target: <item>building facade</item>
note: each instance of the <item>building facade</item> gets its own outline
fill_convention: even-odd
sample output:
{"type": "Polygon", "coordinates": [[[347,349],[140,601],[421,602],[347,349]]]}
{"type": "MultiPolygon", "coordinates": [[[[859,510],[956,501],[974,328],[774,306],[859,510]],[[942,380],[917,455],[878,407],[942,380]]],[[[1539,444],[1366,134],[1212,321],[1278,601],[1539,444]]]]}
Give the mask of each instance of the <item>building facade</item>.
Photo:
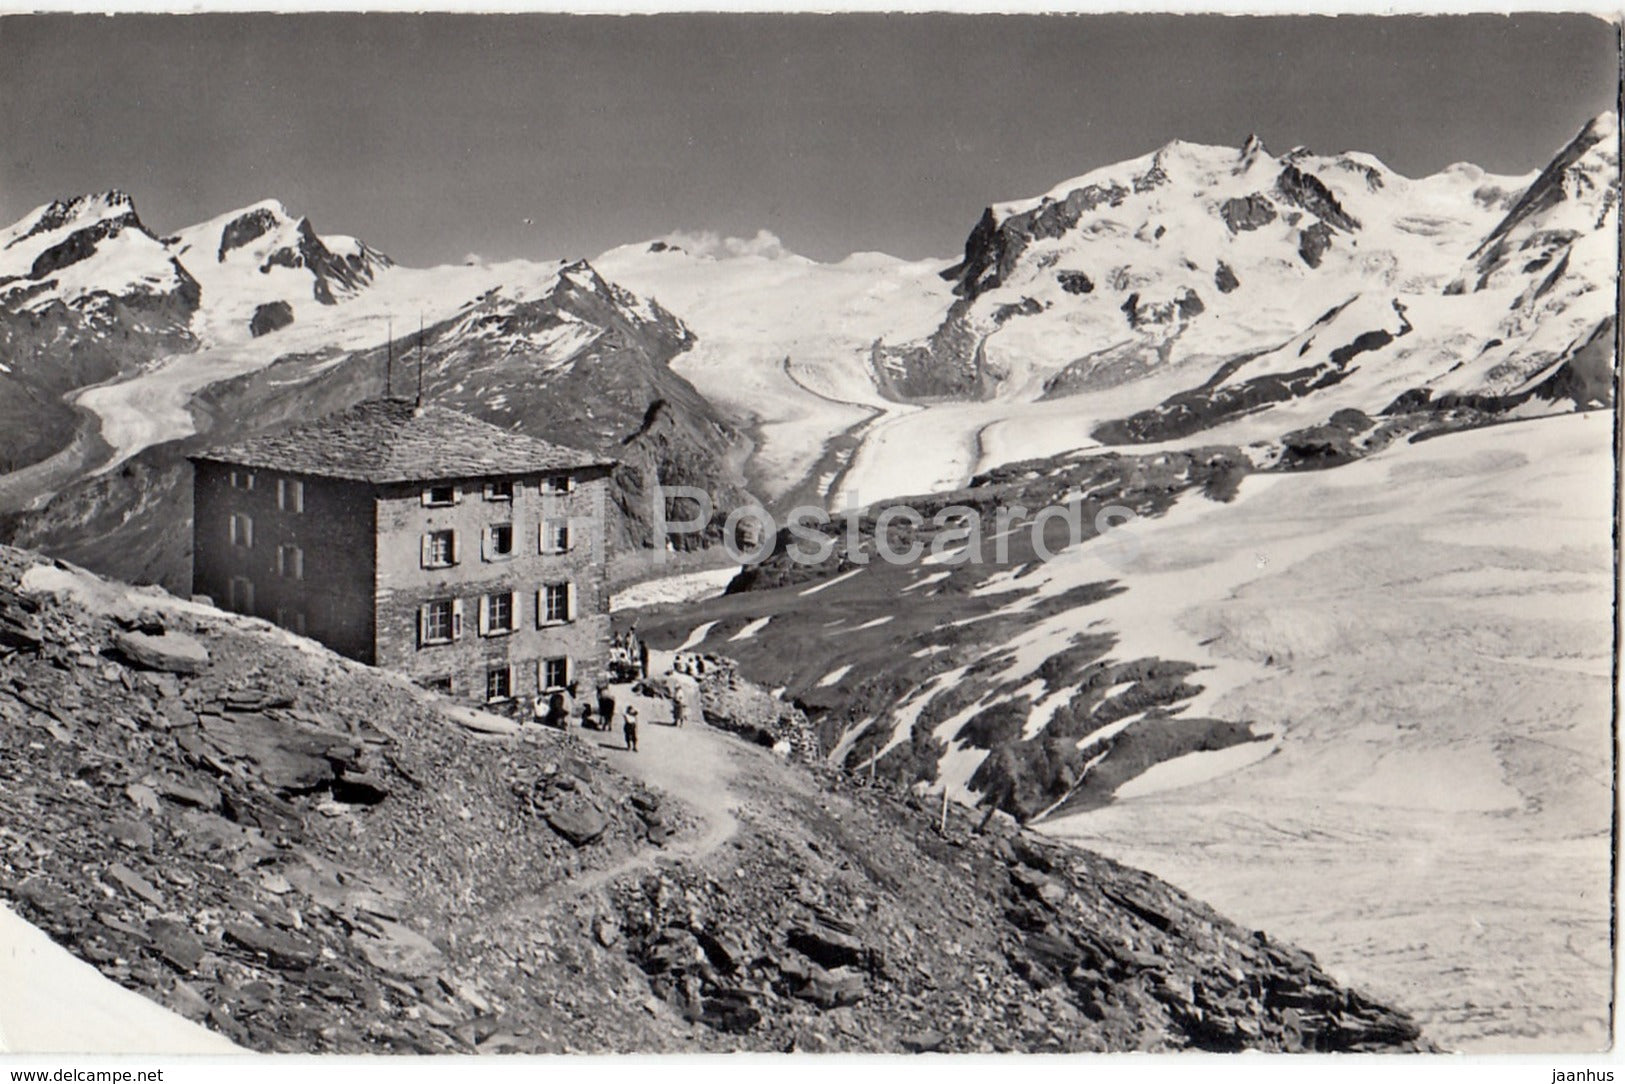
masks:
{"type": "Polygon", "coordinates": [[[453,411],[380,399],[282,434],[196,454],[194,462],[194,592],[209,596],[221,608],[267,619],[360,661],[398,671],[452,696],[498,706],[525,703],[534,693],[592,683],[607,658],[610,636],[605,544],[610,462],[506,431],[453,411]]]}

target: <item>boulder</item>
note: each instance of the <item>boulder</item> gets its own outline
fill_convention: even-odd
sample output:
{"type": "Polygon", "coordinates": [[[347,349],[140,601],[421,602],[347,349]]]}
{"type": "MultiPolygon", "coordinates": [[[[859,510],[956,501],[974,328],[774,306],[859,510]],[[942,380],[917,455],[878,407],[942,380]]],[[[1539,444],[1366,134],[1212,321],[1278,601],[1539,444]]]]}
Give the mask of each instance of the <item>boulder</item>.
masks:
{"type": "Polygon", "coordinates": [[[401,924],[382,919],[370,920],[364,929],[358,929],[351,939],[365,959],[375,967],[392,974],[407,978],[423,978],[440,970],[444,961],[443,954],[435,944],[419,933],[401,924]]]}
{"type": "Polygon", "coordinates": [[[862,972],[844,967],[831,970],[812,964],[810,974],[793,992],[793,996],[827,1009],[856,1004],[863,999],[867,992],[867,981],[862,972]]]}
{"type": "Polygon", "coordinates": [[[900,1040],[905,1050],[914,1053],[928,1053],[940,1051],[947,1041],[947,1036],[940,1032],[933,1029],[926,1029],[921,1031],[903,1035],[900,1040]]]}
{"type": "Polygon", "coordinates": [[[365,805],[374,805],[384,800],[391,793],[388,785],[381,776],[371,772],[342,769],[333,787],[334,798],[341,802],[365,805]]]}
{"type": "Polygon", "coordinates": [[[221,800],[220,790],[212,785],[202,781],[197,785],[188,785],[168,780],[157,783],[157,794],[170,801],[183,806],[212,811],[219,808],[221,800]]]}
{"type": "Polygon", "coordinates": [[[793,927],[787,935],[787,944],[820,965],[831,968],[846,966],[863,967],[874,971],[878,966],[878,954],[865,946],[856,938],[821,925],[817,927],[801,926],[793,927]]]}
{"type": "Polygon", "coordinates": [[[272,967],[288,970],[308,968],[319,959],[318,949],[311,943],[288,932],[240,923],[228,923],[224,928],[225,939],[251,952],[263,955],[272,967]]]}
{"type": "Polygon", "coordinates": [[[116,819],[108,824],[108,833],[115,843],[130,849],[143,850],[151,848],[154,842],[154,833],[148,826],[140,822],[124,819],[116,819]]]}
{"type": "Polygon", "coordinates": [[[156,907],[164,907],[165,900],[161,892],[148,881],[124,865],[115,863],[107,871],[107,878],[140,899],[156,907]]]}
{"type": "Polygon", "coordinates": [[[166,919],[158,919],[149,924],[148,933],[153,948],[161,958],[182,973],[189,973],[193,971],[206,953],[204,945],[182,922],[166,919]]]}
{"type": "Polygon", "coordinates": [[[119,654],[132,663],[147,669],[168,673],[195,674],[202,672],[209,664],[210,656],[203,644],[185,633],[169,632],[157,636],[137,631],[119,631],[114,634],[114,645],[119,654]]]}
{"type": "Polygon", "coordinates": [[[608,827],[608,819],[604,814],[590,806],[581,805],[553,809],[546,814],[547,823],[557,832],[575,846],[580,847],[590,843],[600,837],[608,827]]]}

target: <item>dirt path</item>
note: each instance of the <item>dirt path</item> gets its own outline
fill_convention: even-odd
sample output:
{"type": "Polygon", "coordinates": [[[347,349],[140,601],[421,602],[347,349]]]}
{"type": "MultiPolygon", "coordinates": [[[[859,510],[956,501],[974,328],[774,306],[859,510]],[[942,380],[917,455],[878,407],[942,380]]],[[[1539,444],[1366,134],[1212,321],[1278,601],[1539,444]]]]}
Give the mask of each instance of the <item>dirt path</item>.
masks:
{"type": "Polygon", "coordinates": [[[633,753],[606,734],[582,734],[620,771],[683,802],[701,818],[698,830],[673,839],[660,849],[645,848],[612,866],[587,872],[508,906],[496,920],[484,919],[478,925],[488,929],[500,923],[539,916],[560,900],[576,897],[631,873],[702,859],[732,839],[740,824],[734,814],[738,801],[729,786],[737,770],[737,757],[748,749],[740,740],[700,723],[678,728],[656,724],[640,727],[640,751],[633,753]]]}
{"type": "Polygon", "coordinates": [[[603,738],[597,743],[615,768],[684,802],[700,815],[706,824],[698,836],[675,841],[650,858],[698,858],[715,850],[733,836],[739,827],[734,811],[739,803],[729,786],[737,769],[733,747],[741,740],[700,723],[679,728],[661,725],[646,725],[640,728],[639,752],[630,752],[603,738]]]}

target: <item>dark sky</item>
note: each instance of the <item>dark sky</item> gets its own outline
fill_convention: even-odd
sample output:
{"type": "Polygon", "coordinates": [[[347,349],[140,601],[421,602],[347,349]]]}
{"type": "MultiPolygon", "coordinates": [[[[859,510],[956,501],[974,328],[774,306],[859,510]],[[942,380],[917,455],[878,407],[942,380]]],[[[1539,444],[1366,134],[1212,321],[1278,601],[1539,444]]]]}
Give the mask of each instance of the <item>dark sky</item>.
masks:
{"type": "Polygon", "coordinates": [[[1254,130],[1277,152],[1302,143],[1318,151],[1367,150],[1410,176],[1465,159],[1505,173],[1538,168],[1594,114],[1614,106],[1618,90],[1615,28],[1589,15],[1378,18],[1170,16],[675,15],[613,16],[286,15],[0,17],[0,223],[52,198],[116,187],[130,191],[147,225],[161,233],[273,195],[326,231],[356,234],[409,265],[457,260],[472,251],[491,258],[579,256],[679,229],[749,235],[766,227],[794,250],[822,259],[871,248],[908,256],[953,254],[987,202],[1029,196],[1093,167],[1144,153],[1173,138],[1237,145],[1254,130]]]}

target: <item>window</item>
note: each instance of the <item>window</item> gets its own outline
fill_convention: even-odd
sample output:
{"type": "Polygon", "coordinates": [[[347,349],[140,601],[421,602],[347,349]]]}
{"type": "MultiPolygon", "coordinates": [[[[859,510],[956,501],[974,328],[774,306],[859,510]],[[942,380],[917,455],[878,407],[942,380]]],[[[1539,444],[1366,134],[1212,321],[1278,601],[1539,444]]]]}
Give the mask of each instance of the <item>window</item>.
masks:
{"type": "Polygon", "coordinates": [[[277,483],[277,502],[279,510],[297,513],[304,513],[304,486],[301,480],[278,478],[277,483]]]}
{"type": "Polygon", "coordinates": [[[544,658],[538,662],[538,688],[545,692],[565,688],[569,684],[571,673],[570,661],[567,657],[544,658]]]}
{"type": "Polygon", "coordinates": [[[572,476],[566,474],[546,476],[542,482],[542,490],[544,494],[563,495],[572,492],[574,488],[574,480],[572,476]]]}
{"type": "Polygon", "coordinates": [[[448,643],[461,637],[462,630],[462,600],[450,599],[438,599],[424,604],[419,610],[419,645],[448,643]]]}
{"type": "Polygon", "coordinates": [[[569,552],[571,545],[570,525],[563,521],[545,521],[540,525],[539,540],[539,552],[546,554],[560,554],[569,552]]]}
{"type": "Polygon", "coordinates": [[[419,683],[423,688],[446,695],[450,695],[454,691],[451,675],[444,675],[422,679],[419,683]]]}
{"type": "Polygon", "coordinates": [[[487,501],[512,501],[514,494],[514,485],[511,481],[501,481],[487,482],[484,486],[484,496],[487,501]]]}
{"type": "Polygon", "coordinates": [[[229,536],[231,545],[243,548],[253,548],[253,521],[249,515],[242,513],[235,513],[230,516],[229,523],[229,536]]]}
{"type": "Polygon", "coordinates": [[[509,634],[516,629],[515,610],[515,595],[511,590],[483,595],[480,601],[480,634],[489,636],[509,634]]]}
{"type": "Polygon", "coordinates": [[[230,473],[230,484],[232,488],[252,491],[254,487],[254,475],[253,471],[233,470],[230,473]]]}
{"type": "Polygon", "coordinates": [[[573,585],[568,583],[546,584],[538,593],[538,625],[564,623],[574,619],[574,594],[573,585]]]}
{"type": "Polygon", "coordinates": [[[303,636],[306,632],[306,623],[304,611],[278,608],[275,617],[276,625],[303,636]]]}
{"type": "Polygon", "coordinates": [[[491,666],[487,669],[486,686],[486,702],[493,702],[511,699],[513,686],[511,666],[504,664],[491,666]]]}
{"type": "Polygon", "coordinates": [[[502,523],[488,526],[484,531],[482,541],[483,554],[486,560],[499,560],[512,557],[514,552],[513,541],[514,536],[512,523],[502,523]]]}
{"type": "Polygon", "coordinates": [[[228,609],[239,613],[252,614],[254,610],[254,587],[252,581],[245,577],[232,577],[228,584],[228,609]]]}
{"type": "Polygon", "coordinates": [[[421,538],[420,547],[420,563],[423,568],[439,568],[457,564],[459,560],[459,549],[456,532],[451,529],[426,532],[421,538]]]}
{"type": "Polygon", "coordinates": [[[458,503],[459,495],[457,487],[453,485],[437,485],[425,488],[422,492],[422,504],[429,507],[454,505],[458,503]]]}
{"type": "Polygon", "coordinates": [[[279,546],[277,552],[278,574],[283,577],[302,581],[304,574],[303,553],[301,548],[294,545],[285,544],[279,546]]]}

